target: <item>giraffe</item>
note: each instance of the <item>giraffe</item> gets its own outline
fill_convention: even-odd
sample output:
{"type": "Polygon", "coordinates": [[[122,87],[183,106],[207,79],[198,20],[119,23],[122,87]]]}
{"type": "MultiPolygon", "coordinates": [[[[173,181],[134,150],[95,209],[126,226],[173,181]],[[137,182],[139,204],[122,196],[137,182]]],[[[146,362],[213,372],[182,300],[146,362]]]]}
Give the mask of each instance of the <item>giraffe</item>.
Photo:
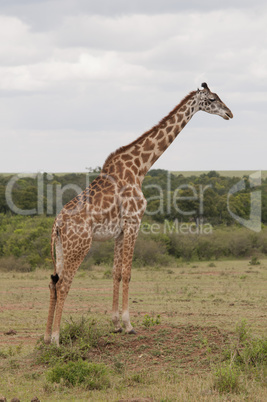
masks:
{"type": "Polygon", "coordinates": [[[114,332],[122,332],[119,313],[119,288],[122,280],[122,323],[126,333],[131,334],[136,334],[130,321],[128,301],[129,297],[129,284],[131,277],[131,269],[134,247],[143,214],[146,208],[146,202],[141,188],[144,177],[150,168],[169,146],[197,111],[203,111],[221,116],[226,120],[233,118],[233,114],[221,100],[217,94],[211,92],[207,84],[203,83],[202,88],[191,92],[165,117],[151,129],[129,144],[120,148],[108,156],[98,177],[82,192],[65,205],[54,221],[51,238],[51,253],[54,265],[54,273],[51,277],[50,288],[50,302],[46,330],[44,339],[46,343],[54,342],[59,346],[59,338],[60,324],[64,303],[76,272],[90,248],[92,240],[102,241],[115,237],[113,275],[113,290],[112,319],[114,326],[114,332]]]}

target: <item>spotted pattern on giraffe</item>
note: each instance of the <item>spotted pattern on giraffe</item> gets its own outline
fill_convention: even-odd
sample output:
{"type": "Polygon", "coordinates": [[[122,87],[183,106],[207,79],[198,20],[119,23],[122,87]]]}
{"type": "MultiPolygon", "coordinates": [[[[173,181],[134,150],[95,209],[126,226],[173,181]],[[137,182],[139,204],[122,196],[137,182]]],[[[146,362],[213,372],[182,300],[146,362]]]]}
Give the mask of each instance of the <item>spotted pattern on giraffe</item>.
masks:
{"type": "Polygon", "coordinates": [[[65,301],[75,274],[91,246],[92,240],[104,241],[114,236],[115,240],[114,254],[112,318],[115,332],[122,332],[119,310],[119,290],[122,281],[122,323],[127,333],[131,334],[135,333],[130,321],[129,306],[129,284],[131,277],[131,269],[134,247],[143,214],[146,208],[146,201],[142,191],[142,182],[147,172],[155,162],[171,144],[195,113],[201,110],[212,114],[216,114],[228,120],[234,117],[232,113],[216,94],[212,93],[206,83],[202,83],[203,89],[191,92],[165,117],[156,125],[128,145],[123,146],[108,156],[98,177],[82,192],[65,205],[54,221],[51,238],[51,254],[54,265],[54,273],[49,284],[50,294],[50,302],[45,337],[45,343],[55,342],[58,346],[61,317],[65,301]]]}

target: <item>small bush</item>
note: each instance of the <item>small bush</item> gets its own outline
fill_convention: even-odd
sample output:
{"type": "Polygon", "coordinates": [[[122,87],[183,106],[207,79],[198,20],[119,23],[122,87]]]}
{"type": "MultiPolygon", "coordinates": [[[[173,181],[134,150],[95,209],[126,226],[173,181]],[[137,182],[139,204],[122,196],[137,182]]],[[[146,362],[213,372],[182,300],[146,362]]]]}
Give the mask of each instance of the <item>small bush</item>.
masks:
{"type": "Polygon", "coordinates": [[[108,370],[104,364],[90,363],[79,359],[76,363],[71,361],[63,365],[58,363],[57,365],[47,372],[47,379],[49,382],[58,383],[64,382],[65,386],[81,386],[87,389],[94,390],[102,390],[106,389],[110,386],[110,382],[108,374],[108,370]]]}
{"type": "Polygon", "coordinates": [[[243,319],[241,322],[236,325],[235,332],[238,338],[238,342],[239,344],[247,340],[251,335],[251,330],[248,328],[246,320],[243,319]]]}
{"type": "Polygon", "coordinates": [[[241,323],[236,326],[237,342],[233,345],[232,350],[232,360],[240,366],[244,366],[244,368],[249,368],[249,366],[257,367],[261,365],[267,365],[267,337],[257,338],[252,336],[250,328],[248,328],[246,321],[242,319],[241,323]]]}
{"type": "Polygon", "coordinates": [[[216,267],[215,263],[212,262],[208,264],[208,267],[212,268],[216,267]]]}
{"type": "Polygon", "coordinates": [[[252,250],[251,240],[250,239],[245,231],[238,231],[238,230],[234,232],[229,236],[229,245],[230,255],[234,257],[235,258],[246,257],[250,255],[252,250]]]}
{"type": "Polygon", "coordinates": [[[170,255],[168,255],[166,245],[160,240],[155,240],[143,234],[140,234],[137,239],[135,247],[134,256],[133,260],[135,265],[140,266],[164,266],[169,265],[173,261],[170,255]]]}
{"type": "Polygon", "coordinates": [[[131,375],[128,379],[129,385],[132,386],[136,385],[136,383],[141,384],[148,384],[150,381],[149,374],[147,371],[143,370],[139,371],[141,372],[137,372],[131,375]]]}
{"type": "Polygon", "coordinates": [[[0,351],[0,360],[1,358],[4,359],[8,358],[8,354],[5,352],[1,350],[0,351]]]}
{"type": "Polygon", "coordinates": [[[157,317],[155,319],[147,314],[144,317],[143,321],[143,325],[148,328],[148,327],[156,325],[159,325],[161,321],[160,320],[160,315],[157,315],[157,317]]]}
{"type": "Polygon", "coordinates": [[[112,271],[111,269],[107,269],[103,274],[103,279],[112,279],[112,271]]]}
{"type": "Polygon", "coordinates": [[[60,334],[60,341],[63,345],[67,346],[71,346],[76,343],[80,346],[84,345],[86,348],[95,347],[101,334],[100,335],[100,330],[99,326],[95,320],[87,319],[85,317],[81,317],[79,320],[75,321],[70,317],[70,321],[67,321],[60,334]]]}
{"type": "Polygon", "coordinates": [[[80,359],[85,359],[89,350],[93,347],[97,346],[102,333],[101,332],[100,325],[93,320],[86,319],[83,317],[76,322],[71,319],[62,329],[60,335],[60,345],[59,347],[54,344],[46,345],[41,338],[37,345],[36,350],[36,359],[38,363],[53,365],[57,364],[59,362],[77,361],[80,359]]]}
{"type": "Polygon", "coordinates": [[[240,375],[235,366],[231,366],[225,365],[216,370],[213,375],[214,375],[214,388],[220,393],[238,393],[240,390],[240,375]]]}
{"type": "Polygon", "coordinates": [[[202,237],[204,238],[199,237],[198,242],[196,246],[196,253],[199,260],[207,260],[211,259],[214,255],[214,240],[212,236],[208,236],[206,237],[202,237]]]}
{"type": "Polygon", "coordinates": [[[170,233],[169,236],[170,242],[169,249],[169,253],[175,257],[178,258],[182,258],[187,261],[190,261],[194,256],[198,237],[194,235],[182,235],[175,233],[170,233]]]}
{"type": "Polygon", "coordinates": [[[90,250],[88,254],[85,258],[81,265],[81,269],[90,270],[93,264],[94,265],[103,265],[112,266],[114,253],[114,241],[112,240],[107,240],[109,241],[101,242],[93,242],[90,250]]]}
{"type": "Polygon", "coordinates": [[[255,338],[257,339],[252,339],[246,342],[243,349],[242,354],[242,359],[246,365],[258,366],[264,364],[266,367],[267,363],[267,338],[261,338],[259,339],[255,338]]]}
{"type": "Polygon", "coordinates": [[[259,261],[257,256],[253,256],[249,262],[250,265],[260,265],[260,261],[259,261]]]}
{"type": "Polygon", "coordinates": [[[239,374],[253,376],[256,380],[261,381],[266,384],[267,358],[267,337],[259,338],[253,337],[252,333],[245,320],[243,320],[236,326],[235,335],[233,342],[225,352],[224,357],[225,362],[223,367],[219,368],[215,373],[214,385],[221,393],[223,388],[227,389],[230,393],[230,388],[234,388],[232,392],[237,392],[239,387],[238,382],[239,374]]]}

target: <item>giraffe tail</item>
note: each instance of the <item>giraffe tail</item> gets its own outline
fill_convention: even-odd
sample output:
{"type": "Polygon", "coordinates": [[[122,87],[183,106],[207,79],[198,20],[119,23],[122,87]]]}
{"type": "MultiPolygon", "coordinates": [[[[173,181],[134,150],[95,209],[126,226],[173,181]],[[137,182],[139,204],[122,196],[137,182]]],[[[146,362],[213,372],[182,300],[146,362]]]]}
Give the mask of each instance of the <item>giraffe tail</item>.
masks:
{"type": "Polygon", "coordinates": [[[55,244],[57,232],[56,222],[55,221],[52,229],[51,240],[51,257],[53,262],[54,268],[54,272],[56,275],[56,267],[55,250],[55,244]]]}
{"type": "Polygon", "coordinates": [[[59,277],[63,275],[64,265],[64,256],[61,238],[60,229],[60,228],[55,220],[55,222],[53,226],[51,238],[51,255],[54,266],[54,275],[51,275],[51,278],[54,284],[58,283],[59,277]]]}
{"type": "Polygon", "coordinates": [[[58,274],[56,272],[56,266],[55,249],[55,244],[57,233],[57,229],[55,223],[52,230],[51,243],[51,255],[54,267],[54,275],[51,275],[51,278],[54,284],[54,285],[58,282],[59,278],[58,274]]]}

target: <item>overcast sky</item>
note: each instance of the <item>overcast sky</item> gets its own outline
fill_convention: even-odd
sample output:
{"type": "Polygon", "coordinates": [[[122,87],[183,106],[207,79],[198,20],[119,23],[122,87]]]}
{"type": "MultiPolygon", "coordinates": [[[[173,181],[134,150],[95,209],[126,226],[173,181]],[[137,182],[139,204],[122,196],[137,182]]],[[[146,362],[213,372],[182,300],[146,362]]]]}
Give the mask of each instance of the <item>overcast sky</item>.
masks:
{"type": "Polygon", "coordinates": [[[200,112],[195,115],[176,140],[153,167],[177,171],[200,170],[267,170],[267,1],[229,0],[220,1],[212,0],[134,0],[0,0],[0,141],[1,147],[0,172],[79,172],[91,167],[102,166],[109,153],[133,140],[156,124],[178,104],[183,97],[206,81],[212,90],[218,94],[234,114],[234,120],[226,121],[219,117],[200,112]]]}

